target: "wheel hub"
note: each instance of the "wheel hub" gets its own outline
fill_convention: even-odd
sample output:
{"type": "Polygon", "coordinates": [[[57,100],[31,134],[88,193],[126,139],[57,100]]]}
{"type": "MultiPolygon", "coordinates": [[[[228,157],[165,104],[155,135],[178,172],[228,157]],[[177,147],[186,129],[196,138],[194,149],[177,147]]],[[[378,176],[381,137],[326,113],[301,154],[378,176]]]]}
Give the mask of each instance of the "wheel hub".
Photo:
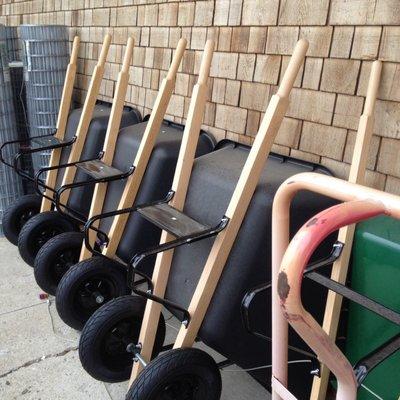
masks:
{"type": "Polygon", "coordinates": [[[36,239],[37,246],[40,248],[41,247],[49,240],[60,233],[61,233],[60,230],[53,227],[52,228],[48,227],[49,228],[44,228],[39,234],[36,239]]]}
{"type": "Polygon", "coordinates": [[[33,211],[35,210],[26,210],[26,211],[22,213],[19,219],[19,224],[21,228],[31,217],[33,217],[36,213],[33,211]]]}
{"type": "Polygon", "coordinates": [[[103,304],[105,300],[104,296],[101,293],[97,291],[93,293],[93,295],[97,304],[103,304]]]}
{"type": "Polygon", "coordinates": [[[78,303],[78,309],[84,314],[90,315],[101,306],[101,305],[115,297],[115,288],[112,282],[105,278],[92,278],[84,283],[79,290],[77,299],[78,303]]]}
{"type": "Polygon", "coordinates": [[[137,347],[134,343],[139,339],[136,337],[138,334],[140,326],[140,322],[127,318],[116,323],[105,335],[100,348],[102,358],[109,368],[113,370],[123,370],[127,368],[130,368],[133,362],[133,358],[132,349],[137,347]]]}
{"type": "Polygon", "coordinates": [[[197,395],[199,386],[197,380],[195,376],[188,375],[180,378],[170,383],[164,387],[157,400],[197,400],[197,395]]]}
{"type": "Polygon", "coordinates": [[[79,261],[79,252],[74,251],[70,250],[65,250],[57,255],[56,260],[56,262],[53,270],[55,279],[56,279],[58,283],[64,275],[70,268],[72,266],[79,261]]]}

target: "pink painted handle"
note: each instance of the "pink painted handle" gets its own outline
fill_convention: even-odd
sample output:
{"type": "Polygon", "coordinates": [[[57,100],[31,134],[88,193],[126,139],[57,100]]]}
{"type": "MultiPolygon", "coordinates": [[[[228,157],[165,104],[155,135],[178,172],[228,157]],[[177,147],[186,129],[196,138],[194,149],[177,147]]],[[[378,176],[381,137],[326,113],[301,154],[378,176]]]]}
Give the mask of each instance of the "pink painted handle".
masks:
{"type": "Polygon", "coordinates": [[[366,200],[355,200],[334,206],[318,214],[307,222],[297,233],[290,243],[283,257],[275,289],[278,293],[281,308],[286,319],[307,344],[312,348],[317,355],[319,360],[327,366],[334,374],[338,381],[337,400],[355,400],[357,396],[357,382],[351,364],[314,318],[304,309],[301,300],[301,289],[303,278],[303,272],[313,253],[320,243],[331,233],[343,227],[387,212],[384,204],[378,201],[366,200]]]}
{"type": "MultiPolygon", "coordinates": [[[[280,187],[274,197],[272,217],[272,278],[273,284],[272,299],[272,373],[274,378],[287,388],[288,380],[287,372],[288,352],[288,323],[281,311],[280,300],[276,289],[278,277],[283,257],[289,245],[289,239],[290,205],[295,195],[300,191],[305,190],[317,193],[345,202],[368,199],[383,205],[386,214],[400,220],[400,197],[374,189],[322,174],[307,172],[294,175],[287,179],[280,187]]],[[[272,394],[272,400],[281,400],[280,394],[273,387],[272,394]]]]}

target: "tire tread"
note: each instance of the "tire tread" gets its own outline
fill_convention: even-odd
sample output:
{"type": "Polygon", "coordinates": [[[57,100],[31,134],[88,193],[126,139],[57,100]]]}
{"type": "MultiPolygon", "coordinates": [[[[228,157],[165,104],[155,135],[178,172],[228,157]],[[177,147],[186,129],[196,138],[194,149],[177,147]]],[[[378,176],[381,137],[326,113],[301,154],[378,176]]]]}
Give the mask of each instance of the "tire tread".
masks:
{"type": "Polygon", "coordinates": [[[47,211],[38,214],[28,220],[21,230],[18,239],[18,249],[20,254],[22,258],[28,265],[33,266],[36,254],[32,254],[29,248],[29,244],[31,239],[32,232],[38,225],[46,222],[55,221],[61,225],[63,225],[63,229],[68,232],[75,231],[77,227],[71,222],[63,217],[56,211],[47,211]]]}
{"type": "Polygon", "coordinates": [[[55,283],[51,281],[48,275],[48,271],[47,266],[50,261],[48,259],[56,249],[60,249],[60,246],[63,246],[66,242],[70,244],[71,247],[80,244],[82,245],[84,236],[82,232],[66,232],[58,235],[54,237],[44,244],[37,254],[35,258],[34,265],[34,274],[36,282],[40,288],[51,295],[55,295],[54,287],[55,283]]]}
{"type": "MultiPolygon", "coordinates": [[[[102,265],[105,259],[102,257],[93,257],[89,259],[81,261],[70,268],[61,280],[58,286],[56,294],[56,308],[61,319],[69,326],[81,331],[85,324],[75,318],[71,309],[70,288],[81,276],[83,274],[102,265]]],[[[123,270],[117,262],[115,265],[108,265],[113,274],[123,274],[123,279],[126,280],[126,271],[123,270]]],[[[121,289],[125,292],[119,295],[129,294],[130,290],[126,284],[126,287],[121,289]]]]}
{"type": "Polygon", "coordinates": [[[18,238],[20,231],[19,232],[15,229],[14,222],[14,217],[16,212],[20,208],[24,206],[28,206],[37,207],[37,212],[39,213],[42,201],[41,197],[35,194],[29,194],[21,197],[4,211],[2,219],[2,226],[4,235],[13,245],[18,245],[18,238]]]}
{"type": "Polygon", "coordinates": [[[150,396],[152,390],[154,386],[154,381],[159,382],[163,380],[175,369],[186,365],[188,366],[200,364],[219,376],[219,381],[215,389],[216,391],[213,397],[207,400],[214,400],[219,399],[222,385],[219,370],[213,358],[207,353],[199,349],[193,348],[178,348],[166,352],[156,358],[144,368],[128,392],[125,400],[152,400],[150,396]]]}
{"type": "MultiPolygon", "coordinates": [[[[122,313],[124,314],[127,310],[131,310],[138,314],[143,315],[146,303],[145,299],[138,296],[126,295],[110,301],[96,311],[86,323],[81,335],[79,345],[79,358],[84,369],[95,379],[110,382],[119,382],[127,379],[129,376],[121,376],[117,377],[105,376],[103,372],[99,371],[96,358],[93,354],[94,350],[94,344],[101,327],[106,326],[107,322],[110,318],[122,313]]],[[[154,355],[158,355],[162,348],[164,341],[166,328],[164,318],[161,313],[160,321],[155,342],[154,355]]]]}

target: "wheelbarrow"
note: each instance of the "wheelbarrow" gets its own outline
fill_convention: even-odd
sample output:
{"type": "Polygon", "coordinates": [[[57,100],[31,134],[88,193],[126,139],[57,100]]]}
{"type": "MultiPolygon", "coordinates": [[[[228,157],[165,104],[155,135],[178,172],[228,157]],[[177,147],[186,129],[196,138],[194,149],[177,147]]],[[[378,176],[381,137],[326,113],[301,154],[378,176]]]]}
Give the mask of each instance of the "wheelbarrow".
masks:
{"type": "MultiPolygon", "coordinates": [[[[131,191],[140,189],[137,194],[138,199],[145,202],[159,197],[172,177],[182,136],[182,126],[177,124],[162,120],[172,93],[177,70],[184,52],[185,41],[181,39],[167,78],[168,84],[162,87],[159,96],[162,100],[157,102],[149,121],[124,129],[119,133],[117,141],[113,144],[116,148],[110,164],[113,170],[129,170],[133,173],[123,182],[109,181],[108,185],[100,180],[97,182],[90,213],[92,215],[101,212],[105,213],[116,210],[121,197],[125,196],[125,202],[134,201],[136,196],[132,197],[131,191]]],[[[82,262],[74,267],[73,280],[79,279],[97,264],[95,259],[90,259],[91,253],[83,244],[84,232],[77,232],[72,235],[67,233],[58,235],[47,242],[38,253],[35,262],[35,276],[42,289],[51,294],[55,294],[59,282],[70,266],[76,264],[80,258],[82,262]],[[54,269],[60,263],[63,267],[61,273],[56,275],[54,269]],[[63,264],[65,254],[73,254],[68,260],[68,265],[63,264]]],[[[209,137],[203,133],[198,148],[198,154],[203,154],[213,149],[214,143],[209,137]]],[[[90,233],[89,244],[99,251],[99,247],[104,246],[109,240],[105,235],[100,238],[90,233]]],[[[157,232],[147,230],[142,242],[152,243],[157,236],[157,232]]],[[[123,270],[115,263],[111,263],[111,267],[117,265],[117,269],[110,269],[118,278],[123,270]]],[[[61,297],[66,308],[74,305],[69,301],[65,304],[66,299],[70,297],[62,291],[61,297]]],[[[65,319],[66,323],[77,327],[75,322],[66,317],[66,313],[61,310],[61,314],[65,319]]],[[[135,231],[139,229],[138,224],[134,222],[130,229],[135,231]]],[[[64,290],[69,286],[63,280],[64,290]]],[[[59,193],[68,188],[61,187],[59,193]]],[[[103,231],[107,229],[102,226],[103,231]]]]}
{"type": "MultiPolygon", "coordinates": [[[[213,149],[213,144],[205,134],[200,135],[201,122],[205,104],[205,91],[211,57],[213,50],[213,42],[209,41],[206,45],[204,60],[200,76],[201,88],[193,90],[194,95],[197,100],[196,116],[188,119],[183,135],[176,136],[176,132],[168,138],[161,134],[157,145],[158,149],[150,160],[158,130],[151,130],[151,126],[161,119],[167,107],[166,101],[155,101],[159,106],[155,107],[149,121],[139,149],[136,155],[137,169],[131,180],[127,182],[118,207],[112,211],[92,216],[86,224],[85,233],[85,247],[81,255],[82,261],[72,267],[61,280],[56,293],[56,305],[60,316],[66,324],[80,330],[94,311],[108,301],[119,296],[122,291],[127,295],[130,291],[126,278],[127,268],[121,260],[114,259],[113,255],[119,246],[122,235],[126,238],[130,237],[130,244],[135,241],[145,245],[151,242],[154,246],[159,240],[159,233],[151,227],[143,228],[143,223],[138,225],[135,220],[143,220],[134,215],[128,220],[129,213],[133,209],[155,201],[154,195],[156,187],[171,181],[175,163],[178,169],[182,156],[178,157],[179,146],[188,150],[188,157],[193,158],[197,150],[198,155],[205,154],[213,149]],[[92,288],[90,296],[91,300],[90,307],[82,304],[82,288],[92,288]],[[96,249],[93,245],[92,230],[100,237],[105,238],[101,249],[96,249]],[[100,221],[112,217],[114,218],[107,232],[97,226],[100,221]],[[115,292],[99,290],[99,282],[101,288],[110,287],[110,281],[113,287],[122,288],[115,292]],[[139,187],[141,191],[141,200],[146,202],[137,203],[139,187]],[[84,260],[88,251],[96,257],[84,260]],[[165,154],[160,161],[160,150],[165,154]],[[166,155],[169,159],[168,164],[163,159],[166,155]],[[148,195],[143,196],[146,192],[151,194],[151,200],[148,195]],[[124,229],[134,234],[125,234],[124,229]],[[133,205],[134,201],[141,206],[133,205]],[[141,183],[143,176],[146,180],[141,183]]],[[[164,98],[166,87],[172,93],[174,77],[181,58],[175,58],[171,66],[171,72],[166,79],[171,81],[163,84],[159,96],[164,98]]],[[[181,41],[182,52],[177,52],[176,57],[183,52],[185,41],[181,41]]],[[[166,197],[172,196],[170,191],[166,197]]]]}
{"type": "Polygon", "coordinates": [[[277,93],[272,98],[255,140],[224,215],[216,223],[211,225],[200,222],[184,212],[185,200],[194,157],[182,157],[182,162],[177,169],[171,197],[133,210],[163,230],[160,244],[136,255],[131,261],[129,267],[128,281],[135,295],[122,297],[110,302],[95,312],[86,324],[82,333],[79,350],[82,364],[87,371],[97,379],[115,381],[127,379],[131,373],[130,388],[126,399],[157,399],[162,393],[176,399],[185,398],[220,399],[221,380],[217,363],[206,353],[192,347],[204,319],[227,260],[261,174],[264,165],[288,105],[288,96],[304,59],[308,44],[305,40],[299,40],[277,93]],[[172,263],[175,254],[173,250],[183,246],[193,245],[209,238],[215,239],[187,309],[165,297],[172,263]],[[160,313],[163,306],[172,311],[182,321],[175,344],[162,348],[165,325],[160,313]],[[137,269],[142,260],[157,253],[156,262],[152,277],[146,277],[137,269]],[[147,281],[148,289],[144,290],[135,284],[136,274],[147,281]],[[121,351],[118,355],[105,345],[113,342],[121,351]],[[167,350],[158,356],[160,350],[167,350]]]}
{"type": "Polygon", "coordinates": [[[81,173],[81,178],[70,184],[62,185],[55,190],[54,199],[56,211],[66,220],[72,220],[78,228],[72,231],[67,230],[52,237],[38,250],[34,263],[35,279],[39,286],[48,293],[54,295],[58,282],[69,266],[73,265],[75,260],[79,256],[79,252],[76,248],[82,240],[82,234],[79,227],[84,225],[90,212],[88,208],[84,214],[77,208],[76,204],[63,200],[71,189],[75,192],[80,189],[90,187],[91,191],[87,196],[93,195],[92,203],[103,204],[104,196],[98,192],[98,188],[93,186],[98,182],[104,183],[106,190],[108,182],[125,180],[133,173],[134,169],[132,165],[124,171],[114,168],[111,164],[115,154],[115,150],[120,128],[126,125],[125,121],[121,122],[124,112],[124,100],[126,95],[129,78],[129,68],[133,53],[134,43],[133,39],[129,37],[127,44],[121,70],[118,76],[115,92],[103,147],[95,157],[87,158],[83,161],[69,163],[69,168],[76,168],[76,174],[81,173]]]}

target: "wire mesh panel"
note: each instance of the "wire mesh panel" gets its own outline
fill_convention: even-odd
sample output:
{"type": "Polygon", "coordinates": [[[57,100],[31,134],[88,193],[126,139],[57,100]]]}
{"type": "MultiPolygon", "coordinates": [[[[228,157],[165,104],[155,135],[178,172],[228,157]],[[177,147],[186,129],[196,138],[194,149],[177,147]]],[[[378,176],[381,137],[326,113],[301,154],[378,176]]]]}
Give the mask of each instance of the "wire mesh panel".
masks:
{"type": "Polygon", "coordinates": [[[8,59],[10,62],[19,61],[21,60],[21,48],[18,36],[18,28],[15,26],[6,26],[5,28],[6,38],[6,42],[8,59]]]}
{"type": "MultiPolygon", "coordinates": [[[[59,25],[21,25],[20,30],[20,36],[22,43],[24,70],[24,80],[26,95],[28,128],[30,136],[40,136],[52,134],[55,130],[66,70],[69,60],[69,50],[68,27],[59,25]]],[[[35,153],[32,158],[34,171],[48,164],[51,153],[47,152],[35,153]]]]}
{"type": "MultiPolygon", "coordinates": [[[[0,25],[0,143],[7,141],[16,140],[19,136],[17,127],[15,110],[13,96],[6,40],[6,28],[0,25]]],[[[12,169],[7,167],[3,164],[0,164],[0,218],[2,219],[3,212],[14,201],[23,194],[23,189],[21,179],[12,169]]],[[[18,151],[18,147],[16,146],[7,146],[4,150],[4,156],[9,160],[18,151]]],[[[0,225],[0,232],[2,232],[2,228],[0,225]]]]}
{"type": "MultiPolygon", "coordinates": [[[[5,26],[7,52],[9,64],[9,68],[15,113],[18,135],[18,139],[24,139],[28,137],[26,114],[26,96],[25,87],[23,83],[24,74],[23,69],[21,45],[19,38],[17,26],[5,26]]],[[[26,171],[31,171],[32,163],[30,154],[21,158],[21,160],[23,167],[26,171]]],[[[25,193],[32,192],[32,188],[29,182],[25,180],[23,183],[25,193]]]]}
{"type": "Polygon", "coordinates": [[[18,139],[24,139],[28,137],[27,122],[25,117],[26,103],[26,97],[25,86],[23,83],[23,78],[24,74],[23,67],[23,63],[20,61],[14,61],[9,63],[9,67],[11,82],[12,89],[13,93],[14,105],[16,116],[16,120],[18,132],[18,139]]]}
{"type": "MultiPolygon", "coordinates": [[[[28,138],[27,119],[26,112],[27,108],[26,101],[26,95],[25,86],[23,82],[24,72],[22,61],[13,61],[9,63],[11,83],[13,93],[13,97],[16,120],[16,125],[18,133],[18,139],[24,139],[28,138]]],[[[31,176],[33,176],[32,157],[29,153],[21,157],[21,164],[24,170],[31,176]]],[[[22,180],[25,195],[26,194],[34,192],[33,182],[27,180],[22,180]]]]}

